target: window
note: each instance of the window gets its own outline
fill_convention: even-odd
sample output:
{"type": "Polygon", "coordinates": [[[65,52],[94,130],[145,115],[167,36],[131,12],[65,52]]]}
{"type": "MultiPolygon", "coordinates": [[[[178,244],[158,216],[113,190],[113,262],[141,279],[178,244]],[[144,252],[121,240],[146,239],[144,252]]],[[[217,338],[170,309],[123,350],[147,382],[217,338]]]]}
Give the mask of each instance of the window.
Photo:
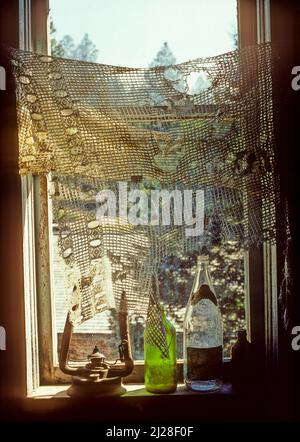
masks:
{"type": "MultiPolygon", "coordinates": [[[[161,8],[161,2],[142,3],[135,0],[125,3],[119,0],[108,2],[90,1],[89,9],[82,2],[50,0],[50,35],[52,50],[58,55],[83,59],[118,65],[141,66],[158,63],[172,64],[201,56],[215,55],[234,49],[237,44],[236,0],[223,1],[221,6],[219,0],[209,2],[194,0],[184,2],[184,17],[177,11],[182,10],[182,1],[164,2],[167,7],[161,8]],[[131,32],[124,32],[124,21],[131,32]]],[[[39,348],[39,361],[35,358],[33,387],[37,385],[39,374],[41,383],[60,381],[69,382],[68,378],[58,370],[58,354],[66,313],[64,277],[57,245],[57,229],[47,190],[47,181],[43,177],[23,180],[24,201],[26,208],[24,212],[27,248],[25,252],[27,275],[25,282],[29,304],[27,314],[28,334],[32,332],[31,350],[34,357],[35,349],[39,348]],[[32,271],[35,262],[36,273],[32,271]]],[[[224,335],[225,357],[230,356],[230,347],[235,340],[237,329],[244,327],[246,322],[252,337],[263,344],[265,335],[268,346],[274,350],[276,343],[276,306],[274,302],[275,282],[275,246],[265,245],[262,249],[249,250],[245,257],[233,241],[214,250],[211,262],[213,278],[220,303],[225,325],[224,335]]],[[[169,257],[162,263],[160,272],[162,301],[167,305],[170,318],[177,328],[178,342],[178,359],[182,358],[182,328],[183,314],[192,282],[195,263],[195,253],[189,256],[169,257]]],[[[115,359],[118,340],[114,317],[108,312],[97,315],[77,328],[72,341],[71,357],[78,361],[85,360],[96,342],[109,359],[115,359]]],[[[32,9],[32,27],[33,49],[46,52],[46,37],[40,30],[45,28],[48,2],[39,2],[40,13],[32,9]]],[[[145,317],[132,315],[131,324],[135,360],[143,360],[143,334],[145,317]]],[[[242,2],[238,2],[240,19],[242,15],[242,2]]]]}
{"type": "MultiPolygon", "coordinates": [[[[185,3],[184,9],[181,1],[163,2],[155,1],[150,4],[133,1],[126,3],[116,0],[105,6],[103,2],[91,1],[89,11],[79,2],[74,9],[74,2],[50,0],[50,30],[52,54],[110,64],[139,67],[162,64],[173,64],[197,57],[212,55],[233,50],[237,44],[237,21],[236,0],[222,2],[212,1],[208,7],[207,2],[191,0],[185,3]],[[71,2],[73,6],[69,21],[65,21],[66,11],[71,10],[71,2]],[[118,35],[112,37],[110,31],[114,26],[118,35]],[[153,26],[155,22],[156,32],[153,36],[153,26]],[[79,26],[79,22],[89,24],[85,26],[79,26]],[[96,19],[91,20],[91,11],[96,19]],[[181,17],[180,10],[186,15],[181,17]],[[188,32],[191,27],[193,32],[188,32]]],[[[233,242],[223,245],[222,250],[214,249],[212,266],[224,320],[224,357],[230,357],[230,348],[236,338],[237,329],[245,327],[244,292],[244,254],[233,242]]],[[[179,359],[183,358],[182,339],[182,329],[184,313],[192,283],[196,260],[196,253],[189,256],[170,257],[161,265],[161,296],[167,307],[167,312],[177,329],[179,359]]],[[[100,314],[75,329],[70,357],[76,359],[80,358],[84,359],[96,342],[109,359],[116,358],[117,343],[115,326],[110,313],[100,314]]],[[[62,334],[67,311],[63,266],[59,256],[57,244],[56,225],[50,227],[52,250],[52,276],[54,311],[54,340],[59,351],[62,334]]],[[[133,342],[133,355],[136,360],[143,360],[143,333],[145,325],[145,316],[132,314],[130,319],[133,342]]],[[[193,85],[193,90],[200,85],[199,80],[193,85]]]]}

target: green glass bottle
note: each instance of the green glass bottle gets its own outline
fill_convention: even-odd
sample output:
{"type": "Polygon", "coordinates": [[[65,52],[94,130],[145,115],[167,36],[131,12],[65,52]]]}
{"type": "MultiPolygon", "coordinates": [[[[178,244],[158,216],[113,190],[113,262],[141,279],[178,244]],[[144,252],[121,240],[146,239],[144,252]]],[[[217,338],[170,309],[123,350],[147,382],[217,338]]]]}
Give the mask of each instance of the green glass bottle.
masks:
{"type": "MultiPolygon", "coordinates": [[[[175,391],[177,386],[177,369],[176,346],[176,332],[175,328],[170,321],[166,318],[166,314],[163,305],[161,305],[161,317],[163,326],[165,330],[168,350],[168,354],[164,355],[160,348],[152,343],[145,339],[144,349],[145,367],[145,386],[148,391],[154,393],[171,393],[175,391]]],[[[150,327],[154,327],[151,323],[147,323],[145,331],[145,336],[151,333],[150,327]]]]}

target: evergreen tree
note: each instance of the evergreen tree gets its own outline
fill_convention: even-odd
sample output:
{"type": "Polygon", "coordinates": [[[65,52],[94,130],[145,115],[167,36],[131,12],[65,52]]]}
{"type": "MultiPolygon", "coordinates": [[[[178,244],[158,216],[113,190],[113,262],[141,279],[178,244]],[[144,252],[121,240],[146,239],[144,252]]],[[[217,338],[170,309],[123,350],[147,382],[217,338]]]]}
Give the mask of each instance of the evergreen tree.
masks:
{"type": "Polygon", "coordinates": [[[56,29],[52,20],[50,20],[50,27],[51,47],[51,54],[54,56],[59,57],[63,57],[65,52],[61,41],[57,41],[56,36],[56,29]]]}
{"type": "Polygon", "coordinates": [[[95,62],[97,60],[98,54],[98,50],[97,50],[95,45],[94,44],[90,39],[87,33],[85,33],[81,41],[78,46],[74,49],[73,56],[75,59],[89,61],[95,62]]]}
{"type": "Polygon", "coordinates": [[[237,25],[235,24],[233,25],[232,26],[230,32],[229,30],[229,35],[232,40],[233,44],[233,49],[238,49],[238,36],[237,25]]]}
{"type": "Polygon", "coordinates": [[[162,66],[172,65],[176,63],[176,59],[173,53],[169,47],[167,42],[164,42],[163,46],[162,47],[158,52],[154,59],[153,60],[149,65],[149,67],[162,66]]]}
{"type": "Polygon", "coordinates": [[[74,59],[75,45],[73,38],[69,35],[64,35],[60,41],[59,40],[59,44],[63,49],[63,57],[65,58],[69,58],[74,59]]]}
{"type": "Polygon", "coordinates": [[[96,47],[87,34],[84,35],[80,43],[76,47],[74,40],[70,35],[66,35],[61,38],[63,39],[57,40],[56,35],[56,29],[52,20],[50,22],[51,50],[51,54],[54,56],[93,62],[97,61],[98,51],[96,47]]]}

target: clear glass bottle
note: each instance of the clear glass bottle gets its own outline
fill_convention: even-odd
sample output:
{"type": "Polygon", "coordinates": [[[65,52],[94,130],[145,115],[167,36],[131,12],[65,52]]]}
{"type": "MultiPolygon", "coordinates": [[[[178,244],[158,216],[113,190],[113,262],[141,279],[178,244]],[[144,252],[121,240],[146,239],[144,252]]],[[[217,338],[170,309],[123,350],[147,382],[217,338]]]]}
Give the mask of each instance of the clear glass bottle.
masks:
{"type": "MultiPolygon", "coordinates": [[[[145,370],[145,386],[148,391],[154,393],[170,393],[175,391],[177,386],[177,368],[176,345],[176,332],[175,328],[169,320],[167,319],[164,307],[161,305],[162,322],[165,329],[168,352],[168,357],[162,354],[161,350],[156,346],[146,340],[144,346],[145,370]]],[[[147,327],[153,327],[149,322],[146,326],[145,335],[147,334],[147,327]]]]}
{"type": "Polygon", "coordinates": [[[208,267],[209,265],[209,258],[205,255],[200,255],[197,260],[197,266],[191,293],[187,305],[184,323],[184,373],[185,383],[188,389],[201,392],[209,392],[217,390],[222,386],[223,337],[221,314],[218,305],[217,299],[215,295],[208,267]]]}

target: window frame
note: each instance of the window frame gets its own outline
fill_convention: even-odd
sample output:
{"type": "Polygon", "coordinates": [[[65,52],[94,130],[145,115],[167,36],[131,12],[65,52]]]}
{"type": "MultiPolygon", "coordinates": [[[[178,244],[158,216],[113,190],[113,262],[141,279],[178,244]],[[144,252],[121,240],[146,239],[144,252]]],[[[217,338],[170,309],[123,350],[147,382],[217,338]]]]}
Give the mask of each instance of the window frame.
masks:
{"type": "MultiPolygon", "coordinates": [[[[266,242],[259,246],[251,246],[246,253],[246,258],[247,264],[245,267],[247,271],[246,278],[246,302],[248,305],[248,315],[247,328],[251,337],[251,341],[255,344],[257,354],[261,362],[260,366],[275,376],[278,369],[278,284],[279,280],[278,267],[278,259],[281,254],[276,245],[266,242]]],[[[271,21],[270,0],[238,0],[238,14],[239,46],[240,48],[251,45],[262,43],[271,42],[271,21]]],[[[259,215],[262,223],[262,206],[259,215]]],[[[274,213],[275,216],[275,207],[273,207],[274,213]]]]}
{"type": "MultiPolygon", "coordinates": [[[[27,394],[31,395],[39,386],[60,383],[70,383],[70,376],[64,375],[54,363],[55,345],[53,338],[52,320],[54,316],[51,289],[47,181],[46,177],[29,177],[22,178],[22,198],[24,231],[23,236],[24,252],[23,256],[24,270],[24,283],[27,387],[27,394]]],[[[256,347],[262,367],[265,366],[270,373],[276,373],[278,361],[278,332],[276,246],[267,243],[258,248],[251,246],[245,257],[245,293],[247,326],[251,340],[256,347]]],[[[20,48],[50,54],[48,31],[49,0],[19,0],[20,26],[20,48]]],[[[270,0],[237,0],[238,14],[239,46],[241,47],[270,40],[270,0]]],[[[134,371],[125,381],[129,383],[143,382],[144,361],[135,361],[134,371]]],[[[179,376],[182,377],[182,361],[178,361],[179,376]]]]}

